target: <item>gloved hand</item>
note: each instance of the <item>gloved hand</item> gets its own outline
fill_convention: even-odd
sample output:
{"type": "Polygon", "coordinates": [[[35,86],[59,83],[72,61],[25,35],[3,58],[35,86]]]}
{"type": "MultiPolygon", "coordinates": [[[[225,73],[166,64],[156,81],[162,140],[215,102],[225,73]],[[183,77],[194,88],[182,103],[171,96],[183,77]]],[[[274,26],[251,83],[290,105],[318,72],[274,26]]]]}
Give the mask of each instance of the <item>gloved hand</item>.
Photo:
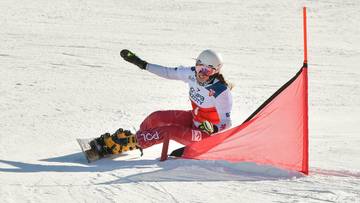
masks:
{"type": "Polygon", "coordinates": [[[198,128],[202,131],[210,135],[211,134],[215,132],[214,127],[214,125],[208,121],[205,121],[201,123],[198,128]]]}
{"type": "Polygon", "coordinates": [[[147,62],[140,59],[140,58],[130,51],[126,49],[123,49],[120,53],[121,57],[125,60],[133,64],[138,66],[139,68],[144,70],[146,69],[146,65],[148,64],[147,62]]]}

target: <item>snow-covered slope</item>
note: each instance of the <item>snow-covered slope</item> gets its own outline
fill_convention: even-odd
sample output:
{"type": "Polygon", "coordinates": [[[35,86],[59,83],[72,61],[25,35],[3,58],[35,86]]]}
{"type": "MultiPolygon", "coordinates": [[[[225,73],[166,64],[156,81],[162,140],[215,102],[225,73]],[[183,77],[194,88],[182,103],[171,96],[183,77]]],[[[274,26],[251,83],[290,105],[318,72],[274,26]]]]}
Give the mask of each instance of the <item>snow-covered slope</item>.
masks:
{"type": "MultiPolygon", "coordinates": [[[[188,1],[130,0],[126,1],[42,0],[2,0],[0,6],[0,198],[4,202],[202,202],[360,202],[360,116],[360,68],[360,2],[355,0],[333,1],[298,1],[282,0],[264,1],[210,0],[188,1]],[[87,164],[80,151],[75,139],[97,136],[106,131],[114,132],[119,127],[136,129],[147,114],[159,109],[189,109],[190,105],[187,97],[187,87],[181,82],[160,79],[125,62],[119,56],[119,51],[124,48],[130,48],[147,61],[172,66],[194,64],[193,58],[204,49],[211,48],[221,52],[225,58],[224,74],[235,86],[233,91],[234,103],[233,117],[235,124],[239,124],[286,81],[296,73],[302,64],[302,7],[308,5],[309,59],[310,153],[310,175],[306,176],[252,163],[231,164],[224,162],[181,160],[158,161],[161,145],[146,150],[142,159],[137,151],[115,159],[102,160],[93,164],[87,164]]],[[[179,144],[171,143],[170,150],[178,148],[179,144]]]]}

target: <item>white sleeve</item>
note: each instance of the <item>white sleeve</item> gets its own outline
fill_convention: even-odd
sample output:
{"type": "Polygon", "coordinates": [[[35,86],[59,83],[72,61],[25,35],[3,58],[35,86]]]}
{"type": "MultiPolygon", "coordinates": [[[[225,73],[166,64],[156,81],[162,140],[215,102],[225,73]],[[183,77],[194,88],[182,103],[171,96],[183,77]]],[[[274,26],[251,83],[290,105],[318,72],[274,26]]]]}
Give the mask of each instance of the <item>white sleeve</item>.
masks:
{"type": "Polygon", "coordinates": [[[231,119],[232,101],[232,97],[229,87],[228,89],[221,93],[216,99],[215,104],[218,114],[220,118],[220,123],[215,126],[217,126],[219,131],[226,129],[231,127],[232,123],[231,119]]]}
{"type": "Polygon", "coordinates": [[[188,82],[190,76],[194,74],[192,68],[190,67],[183,67],[181,66],[173,68],[161,66],[160,65],[152,64],[148,63],[145,69],[152,73],[164,78],[168,79],[177,80],[181,80],[185,82],[188,82]]]}

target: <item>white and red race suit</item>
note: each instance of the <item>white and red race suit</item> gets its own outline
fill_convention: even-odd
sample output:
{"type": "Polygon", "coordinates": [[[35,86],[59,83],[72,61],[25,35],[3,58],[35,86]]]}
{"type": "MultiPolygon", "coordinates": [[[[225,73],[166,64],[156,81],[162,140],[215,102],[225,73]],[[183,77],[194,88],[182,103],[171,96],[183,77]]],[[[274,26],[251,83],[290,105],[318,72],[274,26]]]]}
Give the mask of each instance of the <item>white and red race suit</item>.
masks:
{"type": "Polygon", "coordinates": [[[138,142],[142,148],[146,148],[155,144],[161,143],[165,136],[180,143],[186,145],[192,142],[201,140],[209,135],[196,129],[202,122],[206,120],[212,123],[215,129],[219,131],[229,128],[231,125],[231,119],[230,115],[232,107],[232,97],[229,87],[228,87],[217,79],[215,79],[210,83],[202,85],[197,82],[196,77],[195,67],[183,67],[183,66],[172,68],[148,63],[146,69],[150,72],[166,79],[179,80],[183,81],[189,85],[189,95],[192,107],[192,111],[183,111],[179,110],[173,111],[158,111],[153,113],[146,118],[141,125],[137,135],[138,142]]]}

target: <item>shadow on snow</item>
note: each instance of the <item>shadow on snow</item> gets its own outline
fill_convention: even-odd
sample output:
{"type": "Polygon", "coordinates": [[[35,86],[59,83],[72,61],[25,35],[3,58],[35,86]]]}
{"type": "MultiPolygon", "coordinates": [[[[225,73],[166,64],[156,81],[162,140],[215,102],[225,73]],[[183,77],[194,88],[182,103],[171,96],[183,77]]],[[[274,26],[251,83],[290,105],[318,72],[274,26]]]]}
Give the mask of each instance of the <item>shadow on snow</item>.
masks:
{"type": "Polygon", "coordinates": [[[121,161],[109,159],[105,159],[99,160],[93,163],[87,163],[82,152],[71,154],[68,155],[39,160],[39,161],[57,163],[55,164],[48,164],[28,163],[17,161],[1,160],[0,158],[0,163],[6,164],[12,166],[12,168],[8,168],[0,167],[0,172],[16,172],[23,173],[46,172],[102,172],[113,171],[118,169],[131,168],[143,168],[148,165],[152,165],[156,164],[157,160],[131,160],[121,161]]]}
{"type": "MultiPolygon", "coordinates": [[[[153,160],[138,160],[137,158],[122,160],[105,159],[92,163],[88,164],[84,158],[82,152],[62,156],[39,160],[49,164],[28,163],[16,161],[0,160],[0,164],[5,164],[12,167],[0,167],[0,172],[28,173],[43,172],[108,172],[123,169],[134,169],[134,173],[129,172],[131,175],[121,177],[117,180],[103,183],[101,184],[117,184],[135,182],[157,182],[161,181],[165,182],[182,181],[253,181],[270,180],[289,179],[295,177],[304,177],[300,173],[288,171],[273,167],[246,162],[240,163],[231,163],[224,161],[207,161],[180,159],[171,159],[165,162],[161,162],[157,159],[153,160]],[[143,171],[145,170],[148,172],[139,172],[139,170],[143,171]]],[[[344,177],[360,178],[360,173],[357,172],[330,170],[314,168],[310,171],[310,175],[320,175],[344,177]]]]}
{"type": "Polygon", "coordinates": [[[30,173],[41,172],[105,172],[114,171],[122,169],[134,169],[126,174],[132,175],[125,175],[117,180],[101,183],[99,184],[117,184],[137,182],[171,182],[210,181],[257,181],[270,180],[289,179],[295,177],[304,177],[299,173],[280,169],[269,166],[259,165],[247,162],[239,163],[230,163],[226,161],[212,161],[180,159],[171,159],[162,163],[158,159],[154,160],[145,160],[131,159],[123,160],[103,159],[93,163],[88,164],[84,158],[82,153],[75,153],[67,155],[40,160],[49,164],[28,163],[16,161],[0,160],[0,164],[5,164],[12,167],[0,167],[0,172],[30,173]]]}

